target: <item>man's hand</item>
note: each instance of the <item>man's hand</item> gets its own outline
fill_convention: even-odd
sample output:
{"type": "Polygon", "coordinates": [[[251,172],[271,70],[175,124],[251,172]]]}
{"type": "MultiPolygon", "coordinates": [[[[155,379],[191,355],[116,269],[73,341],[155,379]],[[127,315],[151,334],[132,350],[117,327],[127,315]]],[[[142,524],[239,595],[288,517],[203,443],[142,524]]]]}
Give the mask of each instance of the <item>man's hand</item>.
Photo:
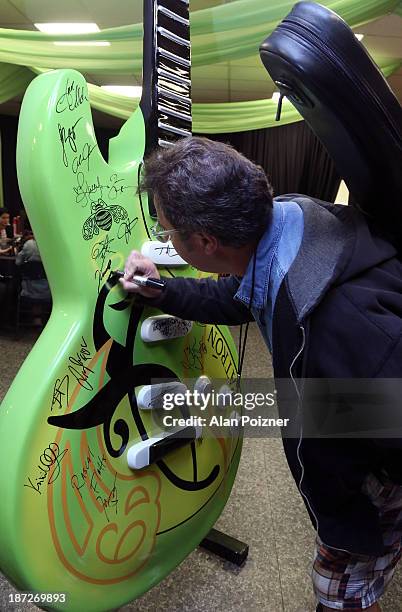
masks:
{"type": "Polygon", "coordinates": [[[150,277],[159,279],[160,275],[158,270],[154,263],[150,259],[145,257],[139,251],[132,251],[128,257],[125,265],[124,276],[118,280],[127,292],[137,293],[148,298],[154,298],[160,296],[161,290],[153,288],[143,287],[131,282],[132,276],[137,275],[144,276],[145,278],[150,277]]]}

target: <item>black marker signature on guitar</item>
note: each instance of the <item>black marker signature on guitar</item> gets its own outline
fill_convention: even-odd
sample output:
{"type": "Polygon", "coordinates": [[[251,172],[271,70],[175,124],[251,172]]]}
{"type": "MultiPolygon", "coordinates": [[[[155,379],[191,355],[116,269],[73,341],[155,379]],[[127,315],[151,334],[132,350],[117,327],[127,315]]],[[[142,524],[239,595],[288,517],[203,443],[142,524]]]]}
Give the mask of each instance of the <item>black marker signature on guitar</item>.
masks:
{"type": "Polygon", "coordinates": [[[63,450],[60,454],[60,449],[57,443],[51,442],[44,450],[39,459],[38,468],[40,471],[39,475],[33,481],[29,476],[27,480],[28,484],[24,484],[23,486],[31,489],[39,494],[42,493],[41,488],[46,481],[48,485],[53,484],[59,476],[61,472],[60,464],[65,455],[68,451],[68,449],[63,450]]]}
{"type": "Polygon", "coordinates": [[[102,282],[105,277],[112,268],[112,261],[113,260],[109,259],[106,266],[105,267],[103,262],[101,268],[96,270],[95,273],[95,280],[97,277],[98,281],[98,292],[99,294],[101,288],[102,282]]]}
{"type": "Polygon", "coordinates": [[[126,243],[127,244],[128,244],[131,237],[132,230],[133,228],[137,223],[139,218],[137,217],[136,217],[131,220],[121,222],[117,234],[117,238],[121,239],[124,238],[126,243]]]}
{"type": "Polygon", "coordinates": [[[53,392],[51,408],[51,411],[56,404],[59,409],[67,408],[69,401],[69,376],[66,374],[63,379],[57,379],[54,385],[53,392]]]}
{"type": "Polygon", "coordinates": [[[93,373],[92,369],[85,366],[85,362],[91,360],[92,357],[87,344],[83,336],[82,339],[80,349],[75,356],[70,356],[69,359],[70,365],[68,369],[72,375],[76,380],[81,387],[88,390],[93,390],[93,386],[89,380],[89,375],[93,373]]]}
{"type": "Polygon", "coordinates": [[[177,252],[173,246],[168,244],[168,245],[155,248],[155,251],[159,251],[159,255],[160,255],[164,254],[170,257],[173,257],[177,256],[177,252]]]}
{"type": "Polygon", "coordinates": [[[126,179],[118,179],[118,175],[114,174],[110,176],[108,184],[105,184],[101,181],[99,176],[97,176],[95,182],[89,183],[84,172],[81,170],[75,173],[77,185],[72,188],[76,196],[75,200],[77,204],[81,204],[84,207],[100,198],[115,201],[119,195],[121,196],[126,190],[130,189],[135,190],[135,186],[122,184],[126,179]]]}
{"type": "Polygon", "coordinates": [[[75,129],[77,125],[82,119],[81,116],[73,125],[66,130],[60,123],[58,124],[59,138],[61,142],[63,155],[62,154],[64,166],[68,168],[68,159],[65,145],[68,144],[72,152],[77,153],[76,136],[75,129]]]}
{"type": "Polygon", "coordinates": [[[113,486],[107,498],[102,496],[97,496],[97,500],[103,507],[104,512],[108,523],[110,520],[108,514],[107,509],[114,505],[115,509],[116,516],[117,514],[117,508],[118,502],[116,482],[117,476],[117,471],[114,478],[113,486]]]}
{"type": "Polygon", "coordinates": [[[80,490],[87,485],[90,489],[96,493],[99,493],[97,486],[97,479],[102,473],[106,467],[106,459],[105,455],[97,455],[96,460],[96,469],[94,463],[95,455],[88,446],[88,452],[83,464],[81,472],[78,474],[74,474],[71,478],[71,487],[82,497],[80,490]]]}
{"type": "Polygon", "coordinates": [[[90,166],[89,162],[92,152],[97,148],[97,144],[92,146],[88,143],[84,143],[81,153],[73,159],[72,164],[72,173],[77,174],[81,166],[86,162],[86,166],[84,169],[89,172],[90,166]]]}
{"type": "Polygon", "coordinates": [[[114,239],[115,238],[111,238],[111,240],[107,234],[104,239],[94,244],[91,253],[91,258],[94,260],[100,260],[103,264],[108,254],[115,254],[116,252],[111,250],[110,246],[114,239]]]}
{"type": "Polygon", "coordinates": [[[107,235],[104,239],[98,242],[93,246],[91,254],[92,259],[97,261],[99,266],[95,273],[95,278],[98,278],[98,294],[103,280],[107,273],[111,270],[112,266],[112,261],[110,257],[106,265],[105,264],[106,257],[110,254],[115,254],[115,251],[110,250],[110,246],[114,239],[115,238],[110,239],[107,235]]]}
{"type": "Polygon", "coordinates": [[[62,113],[66,110],[72,111],[79,107],[83,102],[88,100],[86,95],[84,86],[80,86],[73,81],[71,82],[67,78],[65,89],[63,93],[57,101],[56,106],[56,113],[62,113]]]}
{"type": "Polygon", "coordinates": [[[125,179],[119,179],[117,174],[113,174],[110,178],[108,188],[109,189],[108,196],[109,200],[115,200],[118,196],[123,194],[125,190],[130,189],[136,190],[134,185],[123,185],[125,179]]]}
{"type": "Polygon", "coordinates": [[[192,369],[203,370],[203,357],[207,352],[207,348],[205,343],[200,339],[197,346],[197,340],[195,337],[191,346],[185,347],[184,352],[184,359],[182,363],[183,367],[187,369],[192,369]]]}
{"type": "Polygon", "coordinates": [[[102,185],[98,175],[95,182],[91,184],[88,183],[84,174],[82,171],[76,173],[77,185],[72,188],[76,196],[75,200],[77,204],[82,204],[83,208],[94,201],[98,199],[98,196],[103,197],[103,189],[107,189],[107,185],[102,185]],[[94,198],[90,197],[94,194],[94,198]]]}

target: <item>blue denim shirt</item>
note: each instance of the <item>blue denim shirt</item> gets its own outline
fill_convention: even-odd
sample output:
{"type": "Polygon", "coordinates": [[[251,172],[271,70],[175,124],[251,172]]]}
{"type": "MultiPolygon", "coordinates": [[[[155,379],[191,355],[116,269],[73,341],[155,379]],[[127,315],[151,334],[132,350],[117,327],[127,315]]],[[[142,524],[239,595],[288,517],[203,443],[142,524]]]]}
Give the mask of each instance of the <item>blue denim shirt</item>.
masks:
{"type": "MultiPolygon", "coordinates": [[[[274,198],[272,220],[259,242],[255,254],[256,259],[255,270],[254,291],[251,310],[270,352],[272,352],[272,322],[275,303],[281,282],[288,271],[298,252],[302,239],[304,227],[303,214],[302,210],[296,202],[281,202],[280,198],[274,198]]],[[[234,297],[249,306],[252,288],[253,266],[253,256],[242,279],[238,290],[234,297]]]]}

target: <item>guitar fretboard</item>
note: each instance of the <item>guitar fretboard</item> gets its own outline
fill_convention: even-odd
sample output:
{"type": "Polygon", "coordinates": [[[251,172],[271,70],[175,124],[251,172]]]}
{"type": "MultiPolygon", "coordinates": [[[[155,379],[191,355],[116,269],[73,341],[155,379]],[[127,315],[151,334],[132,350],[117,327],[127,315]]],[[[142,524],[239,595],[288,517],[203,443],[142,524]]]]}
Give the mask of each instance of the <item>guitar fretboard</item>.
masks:
{"type": "Polygon", "coordinates": [[[190,136],[192,127],[191,98],[191,55],[189,9],[189,0],[144,0],[144,50],[142,110],[146,124],[147,135],[145,156],[157,146],[168,146],[181,137],[190,136]]]}
{"type": "Polygon", "coordinates": [[[167,147],[179,137],[185,137],[191,135],[192,122],[191,107],[191,52],[189,14],[189,0],[158,0],[156,4],[157,15],[156,24],[156,71],[155,88],[158,134],[158,145],[167,147]]]}

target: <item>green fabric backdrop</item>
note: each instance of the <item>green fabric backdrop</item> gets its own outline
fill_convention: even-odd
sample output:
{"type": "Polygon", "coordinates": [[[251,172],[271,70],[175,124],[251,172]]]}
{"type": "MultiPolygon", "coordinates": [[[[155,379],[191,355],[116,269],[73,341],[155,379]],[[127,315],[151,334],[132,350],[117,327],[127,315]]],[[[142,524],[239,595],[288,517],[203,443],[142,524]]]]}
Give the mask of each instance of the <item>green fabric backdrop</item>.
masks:
{"type": "MultiPolygon", "coordinates": [[[[52,36],[34,31],[0,29],[0,103],[5,101],[23,92],[35,74],[50,69],[67,67],[90,73],[129,74],[140,73],[142,64],[142,23],[110,29],[88,35],[52,36]],[[55,46],[53,42],[67,40],[105,40],[111,42],[110,46],[95,47],[55,46]]],[[[193,12],[191,16],[192,62],[194,66],[211,65],[218,62],[233,60],[257,54],[259,45],[293,6],[294,0],[237,0],[223,5],[193,12]]],[[[277,126],[301,120],[300,114],[289,104],[284,104],[281,121],[275,122],[276,104],[270,100],[259,100],[247,102],[193,105],[194,131],[200,133],[224,133],[277,126]]],[[[321,0],[321,3],[334,10],[354,27],[370,21],[392,11],[402,15],[401,2],[393,0],[321,0]]],[[[137,105],[139,101],[109,93],[90,83],[89,88],[91,105],[98,110],[126,119],[137,105]]],[[[402,65],[402,58],[375,58],[383,73],[388,76],[402,65]]]]}

